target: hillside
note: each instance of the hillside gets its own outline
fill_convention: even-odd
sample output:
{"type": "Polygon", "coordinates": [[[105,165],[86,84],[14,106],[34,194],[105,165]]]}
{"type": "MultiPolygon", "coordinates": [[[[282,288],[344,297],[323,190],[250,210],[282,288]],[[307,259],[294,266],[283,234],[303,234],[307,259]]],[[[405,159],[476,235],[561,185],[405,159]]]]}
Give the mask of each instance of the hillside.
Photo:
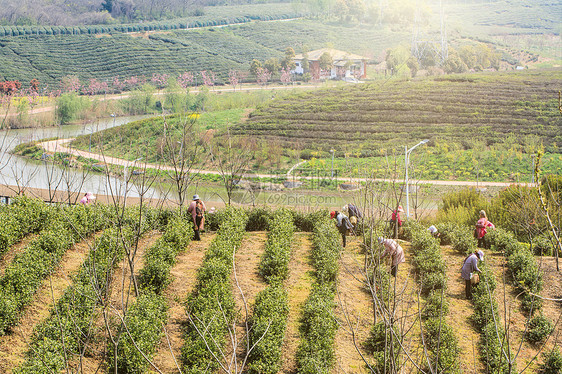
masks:
{"type": "Polygon", "coordinates": [[[390,79],[380,82],[298,93],[280,100],[275,100],[257,109],[245,123],[236,127],[236,133],[279,142],[285,147],[329,150],[334,148],[351,152],[359,149],[368,155],[381,148],[402,146],[406,143],[415,143],[421,139],[452,141],[458,143],[479,139],[489,145],[502,142],[510,135],[523,145],[527,137],[538,137],[550,152],[562,152],[561,118],[558,108],[558,90],[562,83],[562,73],[558,70],[470,75],[457,75],[434,78],[407,80],[390,79]]]}
{"type": "MultiPolygon", "coordinates": [[[[186,219],[166,213],[146,210],[136,232],[134,209],[128,209],[123,229],[131,234],[123,238],[111,225],[115,217],[99,204],[85,208],[45,208],[38,204],[31,207],[1,211],[6,219],[19,214],[38,223],[32,234],[23,232],[14,238],[9,231],[0,266],[2,286],[9,284],[20,288],[0,288],[2,295],[18,301],[17,307],[1,309],[0,368],[3,372],[33,373],[83,368],[86,372],[118,366],[121,371],[151,373],[148,358],[163,372],[174,372],[179,364],[185,372],[204,365],[214,365],[203,340],[211,338],[228,359],[233,350],[241,363],[248,353],[242,337],[250,326],[250,342],[262,336],[264,341],[255,348],[264,354],[248,356],[247,369],[258,366],[272,372],[290,373],[317,364],[326,372],[341,371],[359,373],[369,372],[360,354],[372,365],[384,365],[385,344],[375,344],[385,337],[383,318],[391,314],[404,348],[397,360],[407,371],[443,356],[454,373],[482,372],[506,365],[497,348],[496,335],[486,335],[477,318],[493,315],[503,337],[502,327],[507,325],[511,358],[520,370],[526,367],[533,373],[544,361],[540,346],[523,340],[526,316],[521,309],[521,293],[510,280],[513,271],[505,267],[506,257],[498,250],[485,250],[485,263],[481,263],[488,288],[476,286],[474,301],[466,300],[459,268],[466,254],[430,238],[423,227],[411,241],[400,240],[407,261],[399,266],[396,279],[390,277],[387,263],[369,264],[360,237],[349,237],[347,248],[342,248],[338,232],[324,214],[304,214],[280,210],[272,214],[261,208],[251,211],[227,208],[206,224],[217,232],[206,232],[200,241],[191,241],[191,225],[186,219]],[[56,249],[56,260],[46,261],[53,255],[43,244],[54,234],[53,223],[65,228],[57,236],[65,245],[56,249]],[[68,217],[90,223],[75,239],[68,217]],[[211,327],[203,337],[193,330],[206,321],[211,327]],[[43,222],[33,209],[49,211],[49,222],[43,222]],[[108,294],[106,298],[85,297],[100,289],[108,294]],[[133,278],[139,283],[139,292],[133,292],[133,278]],[[111,342],[115,336],[122,336],[115,347],[111,342]],[[122,245],[135,251],[120,251],[122,245]],[[442,344],[431,344],[439,336],[442,344]],[[122,334],[123,322],[128,334],[122,334]],[[22,271],[28,267],[37,272],[22,271]],[[142,356],[136,349],[142,347],[142,356]]],[[[533,263],[542,262],[538,275],[546,284],[540,295],[558,299],[560,274],[553,272],[553,257],[531,258],[533,263]]],[[[554,322],[560,314],[560,303],[545,299],[541,312],[554,322]]],[[[557,343],[552,338],[546,342],[543,352],[551,350],[557,343]]],[[[562,331],[558,324],[553,335],[562,331]]],[[[380,255],[378,247],[371,254],[380,255]]]]}
{"type": "Polygon", "coordinates": [[[202,70],[210,70],[216,73],[219,83],[228,81],[229,70],[248,70],[250,62],[254,59],[264,60],[273,57],[281,57],[285,47],[292,46],[298,51],[305,41],[310,48],[320,48],[331,42],[335,47],[373,56],[392,46],[408,40],[408,33],[395,33],[370,27],[326,25],[319,21],[306,21],[257,23],[226,28],[205,29],[190,31],[180,30],[152,33],[145,37],[118,33],[99,37],[95,35],[22,36],[0,38],[0,80],[19,80],[25,83],[36,77],[40,82],[55,85],[66,75],[76,75],[83,80],[94,78],[111,81],[112,77],[151,76],[155,73],[177,75],[187,71],[197,73],[202,70]]]}
{"type": "MultiPolygon", "coordinates": [[[[110,81],[113,77],[151,76],[155,73],[177,75],[186,72],[212,71],[216,73],[219,84],[227,81],[229,70],[248,70],[252,59],[264,60],[281,56],[286,47],[292,47],[298,54],[305,47],[311,50],[328,46],[373,58],[375,63],[382,62],[386,49],[410,45],[412,38],[412,3],[404,8],[404,14],[388,8],[382,23],[372,18],[376,12],[369,6],[361,22],[328,13],[318,18],[290,21],[285,19],[309,15],[308,6],[279,3],[207,7],[203,14],[176,18],[160,18],[154,21],[69,26],[0,24],[0,80],[16,80],[27,82],[34,78],[54,88],[65,75],[77,75],[82,81],[93,78],[110,81]],[[253,20],[281,20],[273,22],[249,22],[253,20]]],[[[445,8],[445,23],[449,46],[456,48],[478,42],[485,42],[499,53],[502,60],[511,66],[541,63],[548,59],[551,65],[560,60],[558,28],[562,5],[543,0],[528,6],[510,1],[497,1],[488,3],[453,3],[445,8]]],[[[438,40],[439,10],[434,6],[427,9],[420,31],[431,39],[438,40]]]]}

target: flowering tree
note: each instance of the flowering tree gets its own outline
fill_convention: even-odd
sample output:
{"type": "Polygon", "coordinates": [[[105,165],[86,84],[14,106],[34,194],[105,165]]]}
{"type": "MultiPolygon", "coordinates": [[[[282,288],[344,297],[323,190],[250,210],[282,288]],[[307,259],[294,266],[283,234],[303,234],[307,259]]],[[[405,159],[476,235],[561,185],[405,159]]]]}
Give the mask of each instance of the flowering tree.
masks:
{"type": "Polygon", "coordinates": [[[194,80],[194,74],[190,72],[185,72],[180,75],[179,76],[177,80],[178,84],[184,89],[186,89],[193,84],[194,80]]]}
{"type": "Polygon", "coordinates": [[[284,84],[289,84],[291,81],[291,76],[290,69],[288,68],[283,68],[281,71],[280,81],[284,84]]]}
{"type": "Polygon", "coordinates": [[[125,82],[121,81],[120,80],[118,76],[114,76],[112,80],[113,91],[114,93],[122,91],[125,85],[125,82]]]}
{"type": "Polygon", "coordinates": [[[127,79],[124,80],[125,85],[129,88],[127,89],[131,89],[135,87],[139,84],[140,81],[138,77],[136,76],[132,76],[127,79]]]}
{"type": "Polygon", "coordinates": [[[162,74],[154,73],[151,79],[152,83],[158,88],[164,88],[167,86],[169,75],[167,74],[162,74]]]}
{"type": "Polygon", "coordinates": [[[235,91],[237,85],[238,85],[240,77],[239,76],[239,72],[238,72],[235,70],[230,70],[229,73],[229,81],[230,83],[234,88],[235,91]]]}
{"type": "Polygon", "coordinates": [[[76,76],[65,76],[64,78],[63,76],[61,83],[62,91],[65,92],[77,92],[81,89],[82,85],[79,78],[76,76]]]}
{"type": "Polygon", "coordinates": [[[89,84],[85,91],[86,91],[86,94],[91,95],[93,95],[107,92],[108,86],[107,82],[101,82],[96,79],[89,79],[89,84]]]}
{"type": "Polygon", "coordinates": [[[214,84],[216,80],[216,76],[214,72],[210,71],[209,72],[205,71],[202,71],[200,72],[205,86],[214,86],[214,84]]]}
{"type": "Polygon", "coordinates": [[[265,68],[259,67],[256,72],[257,83],[262,86],[266,85],[269,80],[270,79],[272,74],[269,70],[265,68]]]}

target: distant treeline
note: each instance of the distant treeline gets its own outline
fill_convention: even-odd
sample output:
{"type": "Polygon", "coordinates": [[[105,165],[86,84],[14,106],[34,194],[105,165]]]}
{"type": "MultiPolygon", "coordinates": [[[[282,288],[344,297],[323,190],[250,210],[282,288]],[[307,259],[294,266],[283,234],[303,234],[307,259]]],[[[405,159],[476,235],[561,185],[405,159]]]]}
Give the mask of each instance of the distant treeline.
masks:
{"type": "Polygon", "coordinates": [[[0,26],[0,36],[51,35],[70,35],[93,34],[102,34],[136,32],[159,31],[217,26],[244,23],[257,20],[264,21],[297,18],[305,15],[302,13],[295,12],[294,13],[267,15],[247,15],[236,17],[224,17],[217,19],[206,17],[194,20],[188,19],[178,19],[171,21],[156,21],[143,23],[127,24],[103,25],[75,26],[0,26]]]}

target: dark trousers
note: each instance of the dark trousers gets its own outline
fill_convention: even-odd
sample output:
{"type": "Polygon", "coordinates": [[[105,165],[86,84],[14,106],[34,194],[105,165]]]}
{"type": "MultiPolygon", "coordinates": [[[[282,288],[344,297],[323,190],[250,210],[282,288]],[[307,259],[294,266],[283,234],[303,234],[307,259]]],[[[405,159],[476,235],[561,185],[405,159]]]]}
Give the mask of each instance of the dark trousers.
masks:
{"type": "Polygon", "coordinates": [[[201,224],[202,218],[203,217],[200,217],[196,216],[196,220],[195,224],[197,227],[196,231],[195,229],[194,232],[194,240],[199,241],[201,240],[200,235],[200,229],[199,229],[201,224]]]}
{"type": "Polygon", "coordinates": [[[473,299],[472,298],[472,285],[471,280],[465,280],[465,290],[466,298],[469,300],[473,299]]]}
{"type": "Polygon", "coordinates": [[[343,224],[342,223],[342,227],[338,227],[338,229],[340,232],[342,236],[343,244],[344,249],[346,246],[346,231],[347,231],[343,226],[343,224]]]}
{"type": "Polygon", "coordinates": [[[392,266],[391,267],[391,275],[395,277],[397,276],[397,271],[398,265],[394,265],[392,266]]]}

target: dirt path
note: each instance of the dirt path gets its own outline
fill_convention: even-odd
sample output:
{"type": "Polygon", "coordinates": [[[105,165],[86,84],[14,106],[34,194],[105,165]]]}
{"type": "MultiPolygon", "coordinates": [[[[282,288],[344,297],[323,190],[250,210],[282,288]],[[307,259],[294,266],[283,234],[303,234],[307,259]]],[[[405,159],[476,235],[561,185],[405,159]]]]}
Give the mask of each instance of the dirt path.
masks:
{"type": "Polygon", "coordinates": [[[465,285],[464,281],[460,276],[460,269],[466,256],[452,249],[451,246],[442,246],[442,254],[446,264],[447,288],[446,294],[449,302],[449,313],[447,317],[447,322],[453,329],[458,340],[460,355],[461,373],[473,374],[486,372],[484,366],[478,355],[478,344],[480,340],[480,335],[472,323],[470,319],[474,312],[473,303],[465,298],[465,285]]]}
{"type": "MultiPolygon", "coordinates": [[[[266,288],[267,284],[259,274],[259,263],[264,252],[267,238],[267,232],[248,232],[244,238],[235,255],[236,274],[238,281],[238,285],[243,292],[248,310],[248,317],[252,314],[255,298],[259,292],[266,288]]],[[[236,326],[236,334],[239,344],[237,351],[238,362],[242,362],[245,352],[245,345],[242,339],[246,336],[245,325],[246,313],[244,307],[244,302],[240,291],[236,285],[233,273],[231,278],[235,303],[235,307],[241,317],[236,326]]]]}
{"type": "Polygon", "coordinates": [[[39,235],[35,234],[30,234],[25,237],[19,242],[11,246],[4,254],[0,259],[0,276],[3,276],[6,269],[12,262],[16,255],[22,252],[23,249],[34,239],[39,235]]]}
{"type": "MultiPolygon", "coordinates": [[[[117,268],[115,268],[112,277],[112,281],[110,287],[110,302],[111,308],[108,309],[108,318],[113,329],[121,323],[116,313],[123,314],[123,309],[126,305],[130,305],[135,300],[134,289],[132,282],[130,268],[127,260],[126,255],[117,268]]],[[[95,326],[92,342],[88,348],[82,363],[85,372],[89,373],[94,372],[105,365],[105,356],[109,338],[105,324],[103,315],[99,315],[94,322],[95,326]]],[[[136,276],[144,264],[144,254],[162,235],[157,231],[151,231],[144,235],[138,242],[138,248],[134,260],[134,271],[136,276]]]]}
{"type": "Polygon", "coordinates": [[[364,256],[360,247],[361,239],[351,237],[340,259],[340,267],[337,280],[336,311],[339,327],[335,340],[336,354],[336,364],[335,373],[367,373],[365,363],[358,352],[353,340],[352,330],[355,331],[355,341],[365,358],[369,355],[361,346],[366,341],[373,324],[373,301],[363,273],[364,256]]]}
{"type": "Polygon", "coordinates": [[[310,253],[312,248],[311,233],[295,233],[291,259],[289,266],[289,275],[285,285],[288,294],[289,304],[289,313],[286,332],[282,349],[282,367],[280,372],[285,374],[296,373],[296,354],[300,338],[299,327],[302,307],[309,295],[313,281],[313,274],[314,270],[311,263],[310,253]]]}
{"type": "MultiPolygon", "coordinates": [[[[182,336],[182,330],[187,320],[183,303],[187,297],[192,291],[196,283],[196,277],[197,271],[201,265],[209,245],[216,234],[206,234],[201,237],[202,241],[192,241],[188,249],[178,255],[176,264],[171,271],[173,281],[163,293],[167,297],[169,306],[168,315],[168,321],[166,325],[166,330],[170,343],[174,357],[178,360],[181,352],[181,347],[183,343],[182,336]]],[[[160,369],[163,373],[178,373],[172,354],[169,347],[167,338],[165,336],[161,341],[153,361],[160,369]]]]}
{"type": "Polygon", "coordinates": [[[59,299],[69,285],[73,274],[77,272],[87,256],[93,242],[93,238],[88,239],[76,244],[66,252],[61,261],[59,266],[49,279],[45,280],[34,297],[34,302],[24,310],[19,325],[15,327],[13,333],[6,336],[0,337],[0,372],[5,373],[11,373],[12,369],[23,363],[25,353],[28,348],[28,341],[32,333],[35,326],[49,316],[51,308],[59,299]]]}
{"type": "MultiPolygon", "coordinates": [[[[140,169],[174,170],[171,166],[162,165],[131,161],[114,157],[106,156],[102,154],[84,151],[68,147],[66,144],[74,140],[74,138],[67,138],[65,139],[59,139],[37,143],[37,146],[44,148],[46,152],[56,153],[54,152],[68,153],[73,155],[96,160],[105,163],[123,166],[135,166],[140,169]]],[[[418,180],[417,183],[422,184],[427,184],[451,186],[458,186],[507,187],[516,184],[524,186],[529,183],[504,182],[484,182],[462,181],[438,180],[418,180]]],[[[356,182],[364,182],[368,181],[385,182],[392,182],[392,180],[379,178],[375,179],[363,178],[352,178],[356,182]]],[[[198,169],[192,171],[195,173],[213,175],[221,174],[215,170],[204,170],[198,169]]],[[[272,174],[256,173],[254,177],[261,178],[275,178],[279,175],[272,174]]],[[[299,180],[313,180],[317,177],[311,176],[299,176],[299,180]]]]}

